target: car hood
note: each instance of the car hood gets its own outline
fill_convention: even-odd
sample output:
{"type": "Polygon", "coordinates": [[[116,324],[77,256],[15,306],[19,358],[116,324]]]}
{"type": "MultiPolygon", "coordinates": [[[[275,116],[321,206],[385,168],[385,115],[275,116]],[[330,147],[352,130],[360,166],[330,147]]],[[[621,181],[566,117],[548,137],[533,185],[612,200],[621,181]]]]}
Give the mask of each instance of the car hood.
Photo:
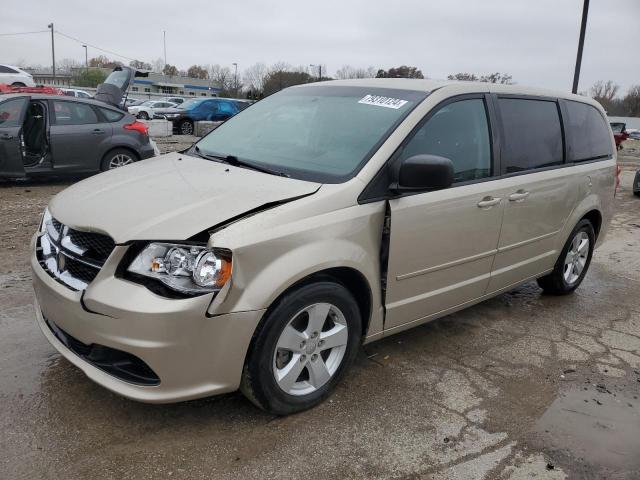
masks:
{"type": "Polygon", "coordinates": [[[133,240],[184,240],[212,227],[253,210],[312,194],[320,188],[320,184],[282,177],[176,153],[172,153],[100,174],[75,184],[54,197],[49,206],[51,214],[60,222],[75,229],[108,234],[118,244],[133,240]]]}

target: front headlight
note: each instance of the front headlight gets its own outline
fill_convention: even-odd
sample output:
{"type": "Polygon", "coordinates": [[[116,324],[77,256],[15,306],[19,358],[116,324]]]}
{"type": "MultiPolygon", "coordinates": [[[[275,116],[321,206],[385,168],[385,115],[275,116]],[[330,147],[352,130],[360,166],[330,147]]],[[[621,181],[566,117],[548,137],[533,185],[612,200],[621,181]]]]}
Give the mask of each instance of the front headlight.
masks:
{"type": "Polygon", "coordinates": [[[167,118],[176,118],[181,114],[173,113],[167,113],[169,114],[165,114],[163,115],[167,118]]]}
{"type": "Polygon", "coordinates": [[[44,211],[42,216],[41,221],[39,228],[39,232],[42,233],[46,231],[46,225],[52,221],[52,217],[48,209],[48,207],[46,207],[44,211]]]}
{"type": "Polygon", "coordinates": [[[127,268],[128,272],[157,280],[172,289],[183,294],[194,295],[202,294],[220,290],[230,278],[232,268],[230,252],[207,249],[205,246],[173,244],[154,242],[147,244],[127,268]]]}

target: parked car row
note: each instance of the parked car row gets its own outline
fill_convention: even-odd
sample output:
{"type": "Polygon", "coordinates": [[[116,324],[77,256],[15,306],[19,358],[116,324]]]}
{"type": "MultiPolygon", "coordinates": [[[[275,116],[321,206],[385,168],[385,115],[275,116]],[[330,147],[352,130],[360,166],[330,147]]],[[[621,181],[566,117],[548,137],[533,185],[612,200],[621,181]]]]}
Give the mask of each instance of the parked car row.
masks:
{"type": "Polygon", "coordinates": [[[27,93],[0,94],[0,178],[14,178],[50,174],[60,175],[99,172],[123,166],[155,155],[156,147],[148,135],[147,126],[139,121],[132,115],[104,102],[91,99],[74,98],[53,94],[27,93]]]}
{"type": "Polygon", "coordinates": [[[156,111],[160,109],[174,108],[179,104],[163,100],[149,100],[143,102],[136,105],[127,106],[128,112],[136,116],[137,118],[147,120],[153,119],[156,114],[156,111]]]}
{"type": "Polygon", "coordinates": [[[218,98],[203,98],[201,99],[189,99],[180,105],[163,109],[156,109],[155,115],[163,117],[172,122],[174,132],[183,135],[193,135],[196,121],[205,121],[223,122],[235,115],[249,106],[249,102],[241,100],[218,98]]]}
{"type": "Polygon", "coordinates": [[[0,83],[6,84],[18,87],[35,87],[35,83],[31,74],[15,66],[10,65],[0,64],[0,83]]]}

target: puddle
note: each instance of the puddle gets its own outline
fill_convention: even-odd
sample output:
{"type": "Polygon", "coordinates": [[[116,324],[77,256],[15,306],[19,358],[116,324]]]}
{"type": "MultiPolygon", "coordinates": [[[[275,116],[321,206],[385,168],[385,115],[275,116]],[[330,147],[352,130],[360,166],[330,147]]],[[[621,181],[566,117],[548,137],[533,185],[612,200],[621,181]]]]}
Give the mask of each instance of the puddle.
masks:
{"type": "Polygon", "coordinates": [[[536,430],[544,441],[545,447],[560,450],[571,455],[575,459],[590,464],[594,467],[617,471],[636,471],[640,469],[640,399],[626,396],[617,391],[615,396],[605,388],[595,388],[590,385],[587,390],[570,390],[555,400],[537,423],[536,430]]]}

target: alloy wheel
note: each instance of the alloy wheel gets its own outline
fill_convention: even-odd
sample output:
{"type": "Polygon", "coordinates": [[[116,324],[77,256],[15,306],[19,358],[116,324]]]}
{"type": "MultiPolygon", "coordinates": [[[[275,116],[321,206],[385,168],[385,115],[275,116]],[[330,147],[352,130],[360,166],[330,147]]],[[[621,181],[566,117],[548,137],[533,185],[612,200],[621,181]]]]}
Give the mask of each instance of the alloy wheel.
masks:
{"type": "Polygon", "coordinates": [[[343,360],[347,347],[349,335],[347,322],[343,313],[335,305],[328,303],[318,303],[306,307],[295,315],[287,324],[281,333],[277,342],[273,358],[273,373],[277,384],[285,393],[298,396],[313,393],[327,383],[335,375],[343,360]]]}
{"type": "Polygon", "coordinates": [[[108,167],[109,170],[131,164],[133,163],[133,158],[125,153],[120,153],[113,156],[110,161],[108,167]]]}
{"type": "Polygon", "coordinates": [[[192,135],[193,133],[193,126],[191,122],[187,121],[184,121],[180,126],[180,130],[183,135],[192,135]]]}
{"type": "Polygon", "coordinates": [[[563,273],[564,278],[568,285],[573,285],[580,277],[585,267],[589,253],[590,243],[588,234],[584,231],[579,231],[573,239],[565,257],[563,273]]]}

